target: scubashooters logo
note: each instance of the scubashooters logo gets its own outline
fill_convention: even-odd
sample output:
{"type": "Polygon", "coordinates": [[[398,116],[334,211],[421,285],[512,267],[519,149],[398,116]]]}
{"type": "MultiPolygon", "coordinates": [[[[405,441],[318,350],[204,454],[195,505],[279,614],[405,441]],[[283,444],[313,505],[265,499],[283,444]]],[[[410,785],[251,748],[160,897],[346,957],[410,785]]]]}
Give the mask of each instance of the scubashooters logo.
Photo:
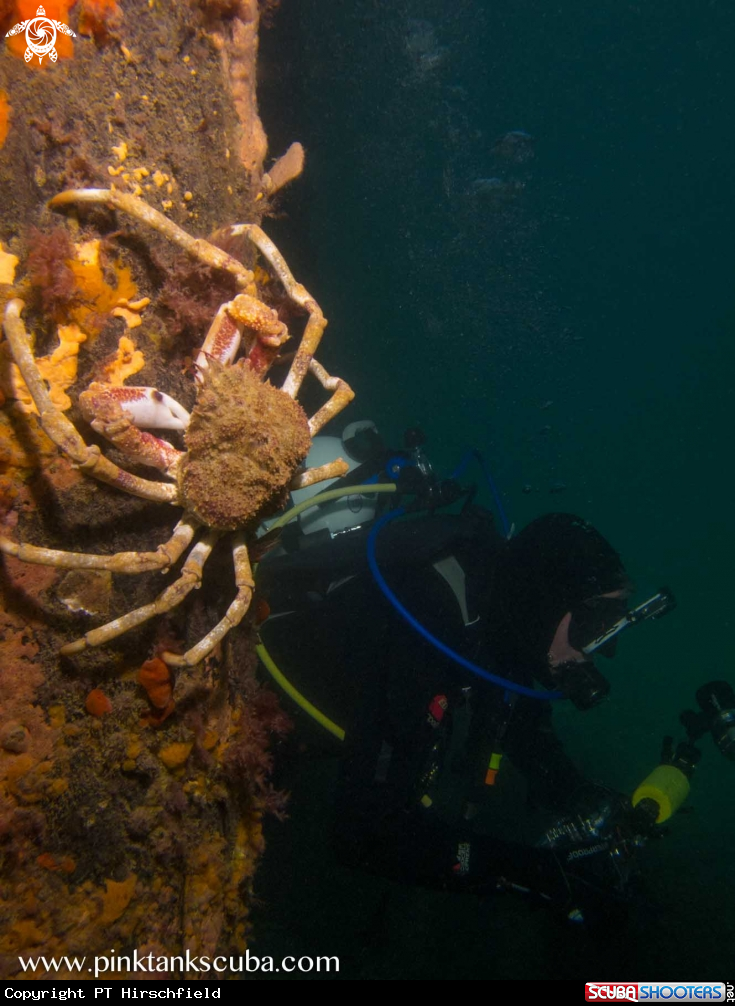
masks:
{"type": "Polygon", "coordinates": [[[725,983],[716,982],[704,983],[630,982],[602,983],[589,983],[585,984],[585,1001],[601,1001],[624,1000],[636,1002],[649,1000],[658,1003],[696,1002],[700,1001],[725,1002],[725,983]]]}
{"type": "Polygon", "coordinates": [[[47,17],[46,12],[43,6],[39,6],[36,12],[36,17],[17,23],[6,34],[6,38],[24,32],[27,46],[24,56],[25,61],[29,63],[34,55],[38,56],[41,66],[44,55],[48,55],[51,62],[57,62],[58,55],[55,47],[58,32],[71,36],[76,37],[75,33],[64,23],[47,17]]]}

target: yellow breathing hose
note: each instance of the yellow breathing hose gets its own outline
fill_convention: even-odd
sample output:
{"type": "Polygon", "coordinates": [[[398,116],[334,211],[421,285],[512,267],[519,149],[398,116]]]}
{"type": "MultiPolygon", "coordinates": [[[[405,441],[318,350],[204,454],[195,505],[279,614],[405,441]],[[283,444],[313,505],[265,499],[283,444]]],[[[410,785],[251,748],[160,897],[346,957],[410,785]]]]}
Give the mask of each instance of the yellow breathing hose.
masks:
{"type": "Polygon", "coordinates": [[[397,491],[397,486],[393,483],[378,483],[352,486],[327,490],[309,498],[296,505],[269,524],[269,531],[282,527],[288,523],[308,508],[349,495],[369,495],[379,493],[393,493],[397,491]]]}
{"type": "MultiPolygon", "coordinates": [[[[345,739],[345,731],[317,708],[289,682],[273,660],[263,643],[259,642],[256,646],[256,653],[274,680],[294,702],[319,724],[341,741],[345,739]]],[[[358,494],[365,495],[379,493],[395,493],[398,487],[392,483],[373,484],[352,486],[327,490],[297,504],[270,524],[269,532],[284,526],[308,508],[346,496],[358,494]]]]}
{"type": "Polygon", "coordinates": [[[343,741],[345,737],[345,731],[317,708],[287,680],[273,660],[266,648],[261,642],[256,645],[256,652],[261,661],[273,679],[293,701],[318,723],[337,738],[338,740],[343,741]]]}

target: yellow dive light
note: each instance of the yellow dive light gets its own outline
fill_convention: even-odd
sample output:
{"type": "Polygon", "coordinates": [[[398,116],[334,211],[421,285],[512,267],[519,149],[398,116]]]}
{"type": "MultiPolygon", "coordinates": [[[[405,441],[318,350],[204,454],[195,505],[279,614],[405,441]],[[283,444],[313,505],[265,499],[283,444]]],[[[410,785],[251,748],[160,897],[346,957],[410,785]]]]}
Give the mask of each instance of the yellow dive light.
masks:
{"type": "Polygon", "coordinates": [[[637,788],[632,797],[632,803],[635,808],[643,800],[652,800],[659,808],[656,823],[659,824],[669,819],[680,807],[688,795],[690,787],[689,780],[682,770],[671,764],[660,764],[649,775],[637,788]]]}

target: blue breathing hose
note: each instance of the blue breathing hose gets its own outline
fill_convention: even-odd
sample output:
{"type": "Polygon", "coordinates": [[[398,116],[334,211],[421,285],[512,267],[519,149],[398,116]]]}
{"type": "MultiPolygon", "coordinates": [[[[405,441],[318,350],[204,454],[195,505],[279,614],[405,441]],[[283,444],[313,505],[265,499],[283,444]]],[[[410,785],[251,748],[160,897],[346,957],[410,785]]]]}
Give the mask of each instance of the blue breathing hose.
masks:
{"type": "Polygon", "coordinates": [[[565,697],[560,691],[542,691],[527,687],[492,673],[465,658],[453,650],[427,630],[405,607],[388,585],[379,568],[376,557],[376,542],[379,532],[388,522],[405,514],[405,508],[399,508],[379,518],[371,529],[367,542],[367,557],[370,570],[378,586],[386,598],[407,623],[427,641],[450,659],[475,675],[503,689],[531,698],[541,700],[558,700],[565,697]]]}
{"type": "Polygon", "coordinates": [[[504,509],[499,491],[486,463],[483,456],[477,449],[471,448],[465,454],[450,478],[455,480],[460,478],[472,460],[476,460],[480,467],[493,496],[494,501],[500,517],[506,539],[510,537],[511,526],[504,509]]]}

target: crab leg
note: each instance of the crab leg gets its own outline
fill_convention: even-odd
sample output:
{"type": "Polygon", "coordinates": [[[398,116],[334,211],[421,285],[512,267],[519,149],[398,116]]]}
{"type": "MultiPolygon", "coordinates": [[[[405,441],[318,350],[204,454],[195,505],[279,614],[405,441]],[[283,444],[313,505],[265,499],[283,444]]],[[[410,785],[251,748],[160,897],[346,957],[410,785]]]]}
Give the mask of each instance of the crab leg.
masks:
{"type": "Polygon", "coordinates": [[[324,480],[341,477],[347,473],[349,469],[347,463],[341,458],[320,466],[308,469],[300,473],[293,478],[289,486],[290,490],[302,489],[324,480]]]}
{"type": "Polygon", "coordinates": [[[167,217],[136,196],[113,188],[108,190],[102,189],[81,189],[64,191],[51,199],[48,205],[55,209],[72,204],[105,204],[115,209],[123,211],[156,230],[189,254],[209,266],[227,271],[234,276],[240,286],[244,288],[249,287],[253,282],[253,273],[234,258],[204,239],[194,238],[167,217]]]}
{"type": "Polygon", "coordinates": [[[39,413],[41,425],[49,438],[83,470],[98,479],[139,497],[151,500],[175,503],[178,491],[174,485],[155,482],[140,478],[120,468],[102,455],[98,447],[86,445],[72,424],[54,405],[39,372],[30,347],[27,333],[20,315],[25,303],[17,298],[7,304],[4,320],[4,328],[12,353],[39,413]]]}
{"type": "Polygon", "coordinates": [[[331,377],[322,366],[313,359],[322,337],[327,322],[318,304],[302,284],[296,282],[285,260],[271,239],[256,225],[239,224],[230,229],[234,235],[246,235],[256,246],[272,267],[290,298],[309,313],[309,317],[303,336],[281,389],[295,399],[308,369],[314,374],[326,390],[333,392],[331,398],[315,415],[309,423],[312,436],[337,414],[355,397],[348,384],[340,378],[331,377]]]}
{"type": "Polygon", "coordinates": [[[296,282],[284,258],[271,239],[257,225],[239,224],[231,228],[232,235],[245,235],[255,245],[271,266],[291,299],[309,313],[309,319],[282,389],[292,397],[296,397],[314,355],[321,340],[327,322],[317,302],[308,292],[304,286],[296,282]]]}
{"type": "Polygon", "coordinates": [[[181,575],[153,601],[121,616],[102,626],[89,631],[82,637],[62,647],[60,651],[63,655],[73,655],[91,647],[99,646],[158,615],[171,610],[181,603],[191,590],[200,586],[203,566],[210,554],[219,536],[218,532],[208,532],[193,548],[182,569],[181,575]]]}
{"type": "Polygon", "coordinates": [[[246,613],[250,605],[254,588],[253,576],[244,534],[236,534],[233,549],[233,555],[237,593],[221,621],[198,643],[182,655],[166,652],[161,656],[169,666],[194,666],[208,656],[215,647],[231,629],[238,625],[246,613]]]}
{"type": "Polygon", "coordinates": [[[183,518],[176,527],[170,539],[159,546],[155,552],[123,552],[105,555],[97,555],[69,552],[19,543],[0,537],[0,552],[13,556],[23,561],[62,568],[102,569],[117,573],[137,573],[158,569],[165,571],[181,556],[192,540],[198,524],[194,520],[183,518]]]}
{"type": "Polygon", "coordinates": [[[95,431],[106,438],[133,460],[156,468],[173,476],[183,454],[166,441],[138,428],[136,424],[138,415],[146,425],[158,424],[164,428],[183,429],[188,425],[189,414],[172,399],[151,388],[119,387],[93,382],[88,389],[79,396],[79,405],[83,415],[95,431]]]}
{"type": "Polygon", "coordinates": [[[309,371],[315,376],[326,390],[333,392],[330,398],[314,415],[309,421],[309,429],[312,437],[329,421],[342,411],[354,398],[354,393],[348,384],[340,378],[330,376],[323,366],[315,360],[311,359],[308,366],[309,371]]]}

